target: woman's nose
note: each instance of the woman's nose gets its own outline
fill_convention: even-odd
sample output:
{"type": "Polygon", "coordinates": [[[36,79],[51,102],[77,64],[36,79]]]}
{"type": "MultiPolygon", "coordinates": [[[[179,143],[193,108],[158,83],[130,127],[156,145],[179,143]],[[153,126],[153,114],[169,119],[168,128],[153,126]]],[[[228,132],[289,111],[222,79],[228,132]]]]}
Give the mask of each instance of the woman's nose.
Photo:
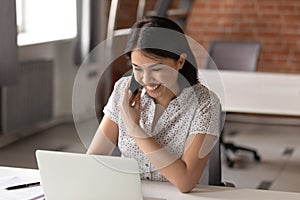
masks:
{"type": "Polygon", "coordinates": [[[146,72],[143,74],[142,81],[145,85],[149,83],[150,83],[152,77],[150,72],[146,72]]]}

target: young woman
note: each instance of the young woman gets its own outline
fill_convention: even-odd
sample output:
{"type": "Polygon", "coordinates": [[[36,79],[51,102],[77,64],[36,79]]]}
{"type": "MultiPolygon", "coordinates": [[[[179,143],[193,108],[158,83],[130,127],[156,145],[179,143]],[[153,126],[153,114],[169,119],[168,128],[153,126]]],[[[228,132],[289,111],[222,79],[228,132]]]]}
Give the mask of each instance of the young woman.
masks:
{"type": "Polygon", "coordinates": [[[213,145],[213,141],[218,138],[219,130],[219,117],[220,107],[219,100],[216,96],[198,81],[196,62],[183,31],[176,23],[168,19],[160,17],[149,17],[135,23],[128,40],[126,54],[132,65],[133,74],[135,79],[141,86],[136,94],[129,90],[131,77],[123,77],[115,84],[113,92],[104,110],[105,114],[90,146],[87,153],[92,154],[110,155],[113,149],[117,144],[123,156],[138,160],[141,178],[156,181],[169,181],[173,184],[182,192],[189,192],[194,188],[202,174],[209,157],[209,153],[213,145]]]}

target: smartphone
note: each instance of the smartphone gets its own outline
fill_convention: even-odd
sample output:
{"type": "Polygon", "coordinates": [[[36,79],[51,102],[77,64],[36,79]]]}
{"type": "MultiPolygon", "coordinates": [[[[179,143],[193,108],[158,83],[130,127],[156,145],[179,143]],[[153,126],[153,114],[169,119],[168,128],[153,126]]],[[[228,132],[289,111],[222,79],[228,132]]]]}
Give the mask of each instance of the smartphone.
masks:
{"type": "Polygon", "coordinates": [[[140,88],[142,88],[142,87],[136,80],[133,74],[132,73],[131,80],[129,88],[131,92],[135,95],[137,94],[140,88]]]}

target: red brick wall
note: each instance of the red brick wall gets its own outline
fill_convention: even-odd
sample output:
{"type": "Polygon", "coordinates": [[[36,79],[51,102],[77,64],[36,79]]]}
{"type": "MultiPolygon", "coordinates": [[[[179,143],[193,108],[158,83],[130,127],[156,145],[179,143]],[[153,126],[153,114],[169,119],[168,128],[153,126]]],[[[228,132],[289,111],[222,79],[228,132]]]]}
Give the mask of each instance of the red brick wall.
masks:
{"type": "Polygon", "coordinates": [[[201,44],[206,50],[210,41],[215,40],[246,41],[256,41],[262,43],[262,48],[258,64],[257,71],[281,72],[290,73],[300,73],[300,0],[195,0],[194,4],[189,17],[186,27],[186,33],[201,44]]]}
{"type": "MultiPolygon", "coordinates": [[[[119,9],[117,14],[116,23],[116,29],[123,28],[127,28],[132,26],[136,20],[137,10],[137,8],[139,0],[120,0],[119,3],[119,9]]],[[[147,0],[146,3],[144,12],[146,12],[154,9],[156,1],[157,0],[147,0]]]]}

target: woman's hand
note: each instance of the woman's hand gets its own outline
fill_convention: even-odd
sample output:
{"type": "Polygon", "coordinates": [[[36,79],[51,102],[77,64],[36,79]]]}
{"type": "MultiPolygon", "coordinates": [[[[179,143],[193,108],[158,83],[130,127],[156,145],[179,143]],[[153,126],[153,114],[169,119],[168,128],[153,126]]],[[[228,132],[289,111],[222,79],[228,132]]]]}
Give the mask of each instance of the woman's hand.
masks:
{"type": "Polygon", "coordinates": [[[124,90],[123,97],[123,98],[119,107],[121,114],[121,116],[125,126],[127,134],[133,137],[140,137],[144,138],[145,137],[149,137],[141,129],[139,125],[140,115],[140,105],[141,91],[140,89],[136,95],[134,95],[129,89],[130,81],[128,81],[124,90]]]}

